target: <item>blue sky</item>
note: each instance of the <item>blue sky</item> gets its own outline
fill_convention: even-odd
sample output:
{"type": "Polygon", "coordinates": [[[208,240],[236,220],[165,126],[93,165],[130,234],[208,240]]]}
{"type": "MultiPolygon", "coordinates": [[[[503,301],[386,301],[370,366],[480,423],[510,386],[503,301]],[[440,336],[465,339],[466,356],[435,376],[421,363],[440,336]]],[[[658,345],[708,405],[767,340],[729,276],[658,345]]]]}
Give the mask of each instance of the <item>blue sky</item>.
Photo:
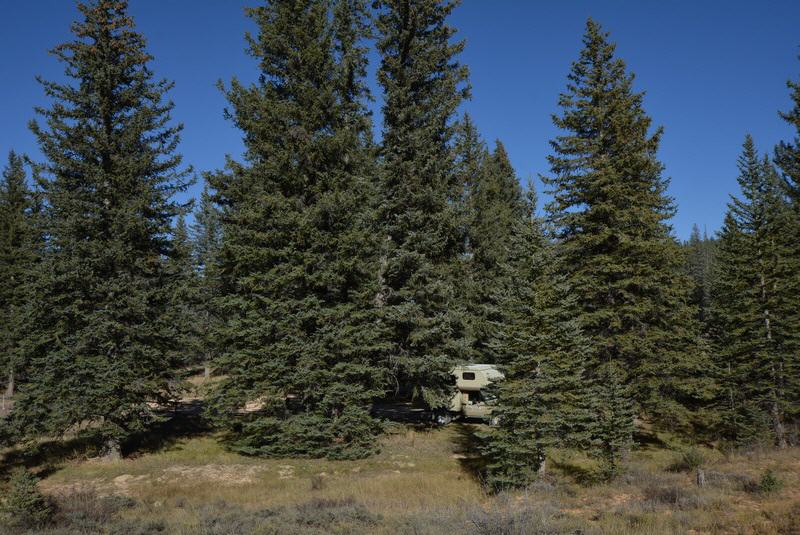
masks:
{"type": "MultiPolygon", "coordinates": [[[[776,114],[791,107],[785,80],[800,78],[800,31],[800,2],[790,0],[757,2],[737,0],[672,1],[574,0],[527,1],[519,0],[465,0],[450,20],[468,44],[461,60],[470,66],[473,98],[464,105],[489,143],[499,137],[505,144],[521,180],[547,173],[548,141],[558,133],[550,122],[572,61],[577,58],[586,17],[591,16],[603,24],[618,44],[617,51],[636,75],[636,89],[646,91],[645,108],[665,132],[660,153],[679,209],[673,223],[677,235],[685,240],[694,222],[712,232],[720,225],[729,193],[736,191],[736,161],[745,133],[750,132],[761,150],[771,150],[775,143],[792,135],[791,129],[776,114]]],[[[255,62],[245,54],[244,31],[253,28],[243,14],[243,6],[258,4],[255,0],[131,0],[130,10],[147,39],[157,75],[175,80],[175,119],[186,124],[180,151],[198,172],[222,167],[225,154],[239,155],[242,136],[223,117],[225,101],[215,84],[218,79],[226,81],[235,75],[248,82],[257,77],[255,62]]],[[[78,15],[73,3],[66,0],[0,0],[0,156],[12,148],[36,158],[40,153],[26,123],[33,117],[33,107],[48,103],[34,77],[61,78],[63,69],[46,51],[69,38],[69,24],[78,15]]],[[[380,105],[380,93],[373,80],[376,57],[372,57],[371,82],[380,105]]]]}

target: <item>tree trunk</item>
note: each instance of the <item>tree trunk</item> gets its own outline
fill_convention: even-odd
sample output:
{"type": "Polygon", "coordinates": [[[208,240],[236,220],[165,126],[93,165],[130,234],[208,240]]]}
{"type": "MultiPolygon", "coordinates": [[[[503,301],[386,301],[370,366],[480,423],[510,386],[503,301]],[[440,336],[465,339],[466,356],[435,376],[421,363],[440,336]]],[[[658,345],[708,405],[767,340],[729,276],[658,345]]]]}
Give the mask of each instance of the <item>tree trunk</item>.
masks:
{"type": "Polygon", "coordinates": [[[773,400],[771,409],[772,415],[774,433],[775,433],[776,444],[779,449],[786,449],[788,446],[788,442],[786,437],[786,433],[781,411],[777,400],[773,400]]]}
{"type": "Polygon", "coordinates": [[[697,468],[696,475],[696,482],[697,486],[702,487],[706,486],[706,477],[703,469],[701,468],[697,468]]]}
{"type": "Polygon", "coordinates": [[[210,378],[211,374],[211,368],[209,363],[207,361],[204,366],[204,378],[206,379],[210,378]]]}
{"type": "Polygon", "coordinates": [[[13,397],[15,389],[15,381],[14,370],[9,371],[7,384],[4,395],[7,400],[13,397]]]}
{"type": "Polygon", "coordinates": [[[105,461],[117,461],[122,458],[120,441],[115,438],[107,438],[104,444],[100,454],[101,459],[105,461]]]}

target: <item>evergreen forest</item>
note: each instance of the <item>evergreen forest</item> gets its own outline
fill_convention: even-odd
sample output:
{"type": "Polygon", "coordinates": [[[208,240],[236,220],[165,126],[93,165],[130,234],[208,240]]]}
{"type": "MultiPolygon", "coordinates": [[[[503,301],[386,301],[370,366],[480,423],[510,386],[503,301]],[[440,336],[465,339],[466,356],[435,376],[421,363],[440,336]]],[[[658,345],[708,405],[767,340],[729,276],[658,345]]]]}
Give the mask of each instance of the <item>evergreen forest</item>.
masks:
{"type": "Polygon", "coordinates": [[[208,388],[190,409],[229,451],[253,458],[355,460],[374,458],[393,423],[380,408],[402,403],[429,416],[424,426],[442,425],[455,391],[454,367],[480,363],[495,366],[506,378],[491,385],[492,423],[477,434],[482,481],[490,494],[531,487],[548,476],[553,450],[579,451],[594,463],[596,482],[621,478],[630,455],[659,432],[723,452],[755,447],[784,451],[800,444],[800,73],[785,73],[793,108],[768,111],[793,128],[796,135],[765,151],[743,130],[736,182],[719,231],[709,234],[695,226],[688,241],[678,240],[671,224],[677,208],[659,151],[664,130],[648,115],[646,95],[600,22],[589,18],[557,101],[553,136],[540,188],[518,177],[502,139],[487,141],[462,105],[470,96],[470,72],[461,55],[467,45],[449,21],[457,2],[437,0],[268,0],[246,10],[257,31],[246,36],[254,83],[229,78],[218,82],[227,102],[224,116],[240,133],[245,150],[220,169],[193,169],[181,156],[182,125],[173,120],[170,73],[150,70],[153,60],[124,0],[89,0],[77,3],[71,39],[50,51],[67,77],[39,82],[49,104],[32,112],[31,124],[42,158],[9,152],[0,181],[0,374],[4,401],[0,415],[0,448],[26,447],[44,440],[84,440],[106,461],[137,456],[146,437],[165,426],[190,397],[190,377],[201,376],[208,388]],[[368,79],[369,49],[377,52],[377,86],[368,79]],[[186,202],[184,192],[198,185],[203,195],[186,202]],[[380,121],[369,111],[379,97],[380,121]]]}

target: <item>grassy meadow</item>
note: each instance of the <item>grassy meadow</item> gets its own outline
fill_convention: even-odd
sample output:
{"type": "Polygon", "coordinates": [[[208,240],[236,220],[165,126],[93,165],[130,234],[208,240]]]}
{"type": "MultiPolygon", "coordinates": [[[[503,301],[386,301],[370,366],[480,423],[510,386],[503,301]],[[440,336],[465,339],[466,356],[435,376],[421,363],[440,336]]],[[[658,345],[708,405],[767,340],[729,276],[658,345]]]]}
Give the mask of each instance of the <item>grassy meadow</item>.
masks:
{"type": "Polygon", "coordinates": [[[632,452],[622,475],[612,483],[594,483],[594,464],[576,452],[554,451],[548,461],[548,470],[540,482],[523,492],[489,495],[480,481],[482,461],[474,449],[482,425],[457,423],[445,428],[429,429],[395,425],[383,440],[381,454],[358,462],[299,459],[259,459],[228,452],[213,433],[187,431],[152,444],[142,444],[140,452],[116,463],[96,459],[80,447],[59,447],[60,461],[38,465],[38,458],[53,458],[55,444],[43,443],[32,449],[5,451],[3,467],[24,463],[41,476],[40,489],[56,504],[54,522],[26,533],[201,534],[213,535],[306,533],[425,534],[664,534],[671,533],[800,534],[800,450],[757,450],[724,454],[708,448],[686,448],[655,436],[649,445],[632,452]],[[705,474],[705,486],[697,486],[697,467],[705,474]]]}

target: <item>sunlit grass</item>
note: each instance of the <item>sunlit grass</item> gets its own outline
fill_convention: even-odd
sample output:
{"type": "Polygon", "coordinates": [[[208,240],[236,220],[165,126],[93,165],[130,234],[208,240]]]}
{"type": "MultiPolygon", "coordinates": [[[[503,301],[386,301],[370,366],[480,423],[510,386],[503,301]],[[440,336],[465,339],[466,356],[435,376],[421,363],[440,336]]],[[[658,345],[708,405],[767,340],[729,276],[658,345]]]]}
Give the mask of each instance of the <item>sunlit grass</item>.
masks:
{"type": "MultiPolygon", "coordinates": [[[[708,482],[704,488],[697,487],[695,469],[680,468],[684,446],[670,442],[671,447],[653,445],[631,452],[621,476],[610,483],[583,485],[576,474],[593,469],[593,461],[580,451],[551,451],[545,482],[524,491],[499,496],[487,494],[474,470],[479,465],[469,442],[476,428],[468,425],[455,425],[440,430],[417,430],[399,427],[383,439],[379,455],[359,461],[331,461],[323,459],[261,459],[230,452],[213,433],[180,439],[156,451],[113,462],[77,458],[63,462],[41,482],[44,491],[57,496],[92,487],[100,495],[127,495],[138,505],[119,514],[131,522],[159,520],[174,534],[192,533],[211,515],[248,515],[265,509],[291,512],[310,503],[354,503],[380,518],[378,524],[370,524],[369,533],[474,533],[482,523],[514,526],[515,522],[540,523],[553,533],[568,533],[580,528],[586,533],[646,534],[683,533],[789,533],[800,526],[800,512],[792,506],[800,501],[800,450],[757,450],[726,455],[707,447],[691,453],[701,460],[708,482]],[[781,490],[767,494],[757,492],[757,483],[766,470],[772,470],[782,482],[781,490]],[[219,512],[220,503],[230,508],[219,512]]],[[[343,532],[365,528],[345,523],[343,532]]]]}

